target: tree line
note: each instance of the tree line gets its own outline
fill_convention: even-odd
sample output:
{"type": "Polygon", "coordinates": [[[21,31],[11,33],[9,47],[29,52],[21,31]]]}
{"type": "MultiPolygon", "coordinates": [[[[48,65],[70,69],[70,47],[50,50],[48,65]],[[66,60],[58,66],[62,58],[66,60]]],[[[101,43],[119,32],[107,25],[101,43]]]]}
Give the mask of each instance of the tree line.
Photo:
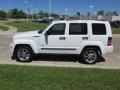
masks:
{"type": "MultiPolygon", "coordinates": [[[[8,12],[1,10],[0,11],[0,19],[6,19],[12,17],[10,18],[19,19],[34,18],[32,19],[40,18],[49,17],[49,13],[47,12],[41,11],[37,13],[31,14],[30,12],[28,13],[27,11],[27,13],[22,10],[15,8],[13,9],[8,12]]],[[[103,10],[99,10],[96,14],[96,15],[109,16],[118,16],[119,15],[117,11],[110,11],[106,12],[103,10]]],[[[51,17],[53,17],[58,18],[59,16],[59,15],[55,13],[51,13],[51,17]]],[[[84,15],[80,13],[82,12],[77,12],[76,15],[79,16],[84,15]]],[[[91,14],[89,11],[87,14],[86,12],[86,16],[90,16],[91,14]]]]}
{"type": "Polygon", "coordinates": [[[97,12],[97,15],[108,16],[118,16],[118,12],[116,11],[110,11],[106,12],[103,10],[101,10],[97,12]]]}
{"type": "MultiPolygon", "coordinates": [[[[32,13],[28,12],[27,13],[22,10],[15,8],[13,9],[8,12],[1,10],[0,11],[0,19],[5,19],[9,18],[18,19],[24,19],[28,18],[33,19],[31,18],[35,19],[39,17],[40,18],[49,17],[50,16],[48,12],[40,11],[41,12],[30,14],[32,13]]],[[[58,14],[52,13],[51,12],[51,17],[55,17],[57,18],[60,16],[58,14]]]]}
{"type": "MultiPolygon", "coordinates": [[[[119,15],[117,11],[109,11],[107,12],[103,10],[99,10],[99,11],[93,14],[92,12],[92,15],[95,15],[100,16],[98,15],[105,16],[118,16],[119,15]]],[[[77,12],[76,15],[79,16],[84,15],[79,12],[77,12]]],[[[86,16],[90,16],[91,14],[91,12],[87,12],[86,15],[86,16]]]]}

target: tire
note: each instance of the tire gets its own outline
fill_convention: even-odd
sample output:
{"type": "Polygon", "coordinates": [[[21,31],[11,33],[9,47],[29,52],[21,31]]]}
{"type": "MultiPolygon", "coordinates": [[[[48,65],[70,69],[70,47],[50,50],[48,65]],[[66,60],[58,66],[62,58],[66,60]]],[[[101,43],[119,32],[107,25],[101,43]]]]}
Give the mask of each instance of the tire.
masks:
{"type": "Polygon", "coordinates": [[[31,47],[24,45],[22,46],[18,46],[16,49],[15,53],[16,61],[21,62],[31,62],[34,56],[34,54],[31,48],[31,47]]]}
{"type": "Polygon", "coordinates": [[[83,50],[81,54],[81,59],[82,59],[84,63],[89,64],[94,64],[98,61],[99,55],[97,50],[93,48],[87,48],[83,50]]]}

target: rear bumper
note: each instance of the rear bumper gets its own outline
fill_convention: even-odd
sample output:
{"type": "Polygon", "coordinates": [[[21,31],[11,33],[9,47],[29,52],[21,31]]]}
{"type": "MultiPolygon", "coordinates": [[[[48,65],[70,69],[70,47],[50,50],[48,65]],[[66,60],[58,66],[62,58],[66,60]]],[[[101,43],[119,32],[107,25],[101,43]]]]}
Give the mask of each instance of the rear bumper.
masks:
{"type": "Polygon", "coordinates": [[[108,54],[113,52],[114,48],[114,46],[107,46],[104,48],[105,52],[104,54],[108,54]]]}

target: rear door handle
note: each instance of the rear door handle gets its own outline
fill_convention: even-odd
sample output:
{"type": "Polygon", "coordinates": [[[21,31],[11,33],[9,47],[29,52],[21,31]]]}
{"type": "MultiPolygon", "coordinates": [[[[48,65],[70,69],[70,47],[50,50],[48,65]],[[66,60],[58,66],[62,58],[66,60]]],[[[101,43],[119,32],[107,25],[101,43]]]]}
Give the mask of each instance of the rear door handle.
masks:
{"type": "Polygon", "coordinates": [[[82,40],[88,40],[88,37],[82,37],[82,40]]]}
{"type": "Polygon", "coordinates": [[[65,40],[65,37],[59,37],[60,40],[65,40]]]}

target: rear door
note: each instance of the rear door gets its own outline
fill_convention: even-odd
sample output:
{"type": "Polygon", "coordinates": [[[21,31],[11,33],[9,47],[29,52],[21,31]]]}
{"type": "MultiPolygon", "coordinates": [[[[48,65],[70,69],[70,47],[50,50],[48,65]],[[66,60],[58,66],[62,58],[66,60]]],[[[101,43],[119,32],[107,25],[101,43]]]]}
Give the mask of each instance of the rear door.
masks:
{"type": "Polygon", "coordinates": [[[68,24],[68,31],[69,29],[68,34],[66,40],[66,42],[68,50],[65,52],[68,54],[79,54],[80,52],[80,50],[79,50],[82,43],[86,41],[89,41],[88,26],[89,25],[85,22],[73,22],[75,23],[71,22],[68,24]]]}

